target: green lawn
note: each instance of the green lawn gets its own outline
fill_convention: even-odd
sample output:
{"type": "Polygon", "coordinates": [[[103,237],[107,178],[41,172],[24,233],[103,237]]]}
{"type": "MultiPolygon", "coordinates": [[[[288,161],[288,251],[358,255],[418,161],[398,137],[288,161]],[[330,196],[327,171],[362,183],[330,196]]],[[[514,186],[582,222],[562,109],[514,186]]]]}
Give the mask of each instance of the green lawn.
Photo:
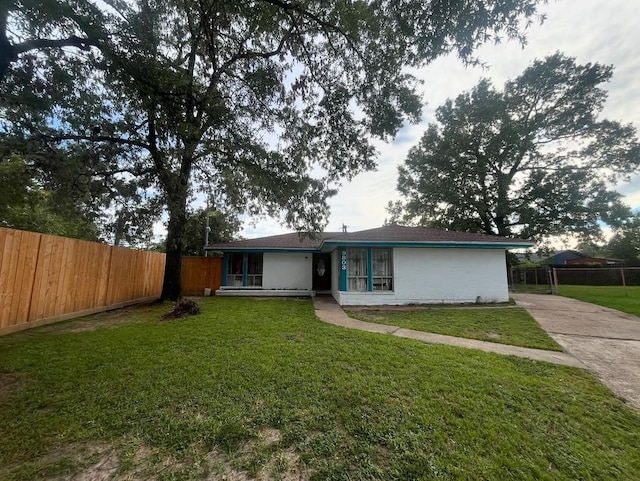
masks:
{"type": "Polygon", "coordinates": [[[349,315],[355,318],[368,321],[422,331],[526,347],[562,351],[561,347],[550,338],[546,333],[524,309],[517,307],[498,307],[494,308],[480,307],[458,308],[440,308],[434,307],[411,310],[371,309],[349,311],[349,315]]]}
{"type": "Polygon", "coordinates": [[[558,288],[558,294],[564,296],[573,298],[584,301],[619,310],[633,315],[640,316],[640,286],[590,286],[568,285],[560,285],[558,288]]]}
{"type": "Polygon", "coordinates": [[[203,314],[185,320],[158,322],[168,306],[133,308],[115,314],[113,326],[108,314],[0,338],[0,480],[18,480],[103,478],[175,480],[190,479],[413,480],[423,479],[513,480],[637,479],[640,468],[640,415],[623,404],[585,370],[340,328],[317,321],[310,301],[214,298],[203,300],[203,314]],[[86,330],[93,321],[101,324],[97,330],[86,330]]]}

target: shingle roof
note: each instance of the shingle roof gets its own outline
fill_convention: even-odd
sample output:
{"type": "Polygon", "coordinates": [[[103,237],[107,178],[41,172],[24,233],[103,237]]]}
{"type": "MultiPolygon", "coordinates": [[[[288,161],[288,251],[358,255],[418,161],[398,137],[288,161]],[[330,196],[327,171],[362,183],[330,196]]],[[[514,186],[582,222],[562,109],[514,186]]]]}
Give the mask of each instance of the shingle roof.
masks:
{"type": "Polygon", "coordinates": [[[303,234],[293,233],[208,245],[206,249],[211,250],[274,249],[286,249],[315,250],[320,249],[324,242],[333,244],[342,242],[350,244],[360,242],[373,243],[463,243],[504,244],[512,247],[517,244],[527,248],[532,242],[498,236],[473,233],[441,230],[423,227],[412,227],[392,225],[362,231],[346,233],[340,232],[328,232],[312,234],[303,234]]]}
{"type": "Polygon", "coordinates": [[[347,233],[341,234],[339,240],[351,242],[357,241],[370,242],[465,242],[499,243],[512,244],[515,242],[528,242],[517,239],[498,236],[475,233],[441,230],[424,227],[412,227],[395,225],[391,225],[357,232],[347,233]]]}
{"type": "Polygon", "coordinates": [[[270,249],[291,249],[314,250],[319,249],[324,239],[331,237],[342,235],[342,233],[332,232],[327,233],[291,233],[251,239],[239,240],[226,243],[212,244],[205,248],[209,250],[213,250],[244,249],[257,249],[261,248],[270,249]]]}

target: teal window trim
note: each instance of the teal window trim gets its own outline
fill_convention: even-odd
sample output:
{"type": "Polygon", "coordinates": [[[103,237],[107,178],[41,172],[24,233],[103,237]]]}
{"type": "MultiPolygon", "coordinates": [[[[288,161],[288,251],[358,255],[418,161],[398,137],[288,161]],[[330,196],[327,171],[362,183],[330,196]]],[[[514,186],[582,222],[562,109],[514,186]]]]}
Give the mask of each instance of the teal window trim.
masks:
{"type": "Polygon", "coordinates": [[[339,285],[339,290],[345,292],[343,291],[347,291],[347,251],[345,247],[339,247],[338,252],[339,250],[339,266],[340,270],[339,285]]]}
{"type": "Polygon", "coordinates": [[[370,247],[368,248],[367,249],[367,291],[372,293],[373,289],[373,267],[372,248],[370,247]]]}
{"type": "MultiPolygon", "coordinates": [[[[385,247],[354,247],[352,248],[365,250],[366,254],[366,267],[367,271],[366,278],[366,289],[363,291],[352,291],[355,292],[374,292],[374,250],[379,249],[389,250],[389,259],[391,270],[391,275],[385,275],[380,277],[390,279],[390,286],[394,284],[393,263],[393,249],[385,247]]],[[[349,270],[348,272],[349,262],[348,251],[349,247],[341,246],[338,251],[340,258],[340,291],[349,291],[349,270]]],[[[394,289],[391,287],[385,290],[393,291],[394,289]]]]}
{"type": "Polygon", "coordinates": [[[248,263],[248,254],[244,252],[243,256],[242,273],[242,286],[245,287],[247,286],[248,263]]]}
{"type": "Polygon", "coordinates": [[[227,286],[227,272],[228,268],[229,256],[227,253],[223,253],[223,257],[222,276],[222,286],[227,286]]]}

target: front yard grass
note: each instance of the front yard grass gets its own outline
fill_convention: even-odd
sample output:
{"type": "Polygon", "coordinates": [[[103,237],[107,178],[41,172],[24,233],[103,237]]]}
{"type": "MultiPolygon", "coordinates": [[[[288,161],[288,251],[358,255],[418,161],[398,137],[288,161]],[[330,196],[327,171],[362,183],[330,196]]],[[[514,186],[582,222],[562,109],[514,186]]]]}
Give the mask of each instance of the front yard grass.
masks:
{"type": "Polygon", "coordinates": [[[117,312],[118,322],[110,326],[103,314],[98,328],[90,331],[91,321],[75,321],[0,338],[0,480],[76,479],[222,479],[383,480],[454,479],[513,480],[636,479],[640,470],[640,418],[585,370],[340,328],[319,322],[309,301],[215,298],[202,300],[202,314],[184,320],[158,321],[170,305],[133,308],[117,312]]]}
{"type": "Polygon", "coordinates": [[[561,347],[552,339],[545,332],[529,314],[526,310],[518,307],[497,307],[493,308],[481,306],[464,308],[444,308],[434,307],[410,309],[366,309],[352,310],[347,313],[357,319],[427,332],[513,345],[517,346],[558,351],[562,351],[561,347]]]}
{"type": "Polygon", "coordinates": [[[640,286],[592,286],[570,285],[560,285],[558,288],[558,294],[564,296],[569,297],[622,311],[636,316],[640,316],[640,286]]]}

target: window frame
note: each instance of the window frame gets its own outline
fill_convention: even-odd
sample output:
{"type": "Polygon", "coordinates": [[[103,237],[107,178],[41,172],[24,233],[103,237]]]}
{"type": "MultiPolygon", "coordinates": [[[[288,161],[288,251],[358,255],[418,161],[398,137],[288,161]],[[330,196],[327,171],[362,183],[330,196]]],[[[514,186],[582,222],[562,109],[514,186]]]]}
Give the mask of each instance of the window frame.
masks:
{"type": "Polygon", "coordinates": [[[393,292],[394,277],[393,268],[393,250],[390,248],[370,248],[371,258],[371,264],[372,268],[371,277],[371,290],[377,292],[393,292]],[[380,261],[380,257],[376,258],[376,253],[385,253],[384,260],[387,264],[384,269],[385,272],[379,275],[376,275],[376,260],[380,261]],[[376,288],[376,284],[380,286],[380,288],[376,288]],[[376,280],[380,280],[377,283],[376,280]]]}
{"type": "Polygon", "coordinates": [[[264,258],[263,252],[231,252],[226,254],[225,286],[234,287],[262,287],[264,258]]]}
{"type": "Polygon", "coordinates": [[[249,287],[262,287],[264,257],[262,252],[257,253],[247,253],[246,258],[246,263],[247,267],[245,270],[245,277],[243,285],[249,287]],[[254,269],[257,272],[253,272],[254,269]],[[252,261],[251,256],[254,260],[252,261]]]}
{"type": "Polygon", "coordinates": [[[385,247],[376,248],[353,246],[355,247],[344,247],[343,267],[346,271],[344,282],[344,288],[345,292],[393,292],[394,286],[393,253],[393,249],[385,247]],[[357,272],[353,272],[356,268],[353,264],[357,265],[357,272]],[[383,268],[379,267],[382,260],[383,268]]]}

